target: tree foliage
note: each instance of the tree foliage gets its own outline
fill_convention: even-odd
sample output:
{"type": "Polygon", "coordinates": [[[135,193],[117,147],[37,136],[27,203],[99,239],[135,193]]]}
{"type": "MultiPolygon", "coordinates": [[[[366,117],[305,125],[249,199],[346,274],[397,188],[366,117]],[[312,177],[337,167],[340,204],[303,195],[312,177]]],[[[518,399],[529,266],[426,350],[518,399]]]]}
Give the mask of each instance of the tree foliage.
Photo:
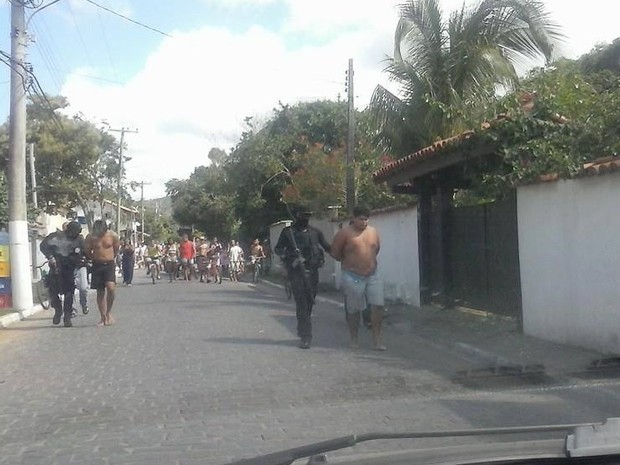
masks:
{"type": "MultiPolygon", "coordinates": [[[[312,209],[317,216],[327,216],[331,206],[344,206],[344,176],[347,127],[347,108],[344,102],[316,101],[293,105],[280,105],[263,127],[258,127],[250,117],[246,121],[246,128],[239,142],[225,158],[221,152],[210,153],[211,165],[197,168],[188,180],[172,180],[167,184],[168,192],[172,196],[175,219],[183,224],[192,225],[211,234],[226,237],[237,236],[243,240],[266,235],[270,224],[290,217],[290,208],[301,204],[312,209]],[[227,228],[214,230],[218,222],[228,222],[227,228]]],[[[355,152],[356,185],[359,200],[372,208],[392,204],[395,198],[387,192],[385,186],[376,186],[371,179],[371,173],[381,165],[381,155],[372,144],[370,120],[366,114],[358,113],[355,152]]]]}
{"type": "Polygon", "coordinates": [[[544,57],[548,61],[552,55],[554,44],[562,37],[559,28],[549,17],[542,2],[534,0],[483,0],[470,7],[465,5],[447,17],[440,8],[438,0],[409,0],[400,6],[400,17],[395,33],[393,57],[389,59],[386,70],[392,80],[396,82],[400,91],[398,95],[379,85],[375,91],[371,104],[378,128],[378,141],[394,155],[404,155],[429,144],[436,138],[443,138],[470,128],[472,121],[479,121],[486,107],[495,101],[498,86],[509,90],[514,89],[518,81],[515,66],[525,59],[544,57]]]}
{"type": "MultiPolygon", "coordinates": [[[[495,111],[509,116],[492,123],[490,128],[478,130],[476,136],[466,143],[473,148],[482,143],[492,143],[500,157],[499,162],[482,162],[474,172],[473,177],[477,191],[481,196],[492,198],[522,183],[532,181],[543,175],[551,174],[569,178],[578,174],[582,169],[584,163],[597,158],[620,155],[620,73],[614,73],[606,69],[590,72],[581,65],[589,60],[587,55],[578,60],[563,60],[548,68],[534,70],[522,84],[524,92],[534,99],[525,112],[520,93],[509,95],[495,107],[495,111]]],[[[604,54],[604,49],[597,47],[594,51],[596,56],[604,54]]]]}
{"type": "MultiPolygon", "coordinates": [[[[71,208],[77,205],[82,207],[90,220],[88,202],[94,200],[102,203],[104,198],[116,198],[119,167],[118,159],[119,145],[116,139],[95,126],[92,122],[82,120],[80,117],[68,117],[61,111],[68,106],[68,102],[64,97],[57,96],[42,100],[30,100],[27,107],[27,142],[34,144],[38,198],[38,202],[51,212],[55,211],[58,207],[71,208]]],[[[0,129],[0,139],[4,153],[3,164],[8,158],[8,121],[0,129]]],[[[123,185],[123,198],[128,199],[127,185],[123,185]]]]}

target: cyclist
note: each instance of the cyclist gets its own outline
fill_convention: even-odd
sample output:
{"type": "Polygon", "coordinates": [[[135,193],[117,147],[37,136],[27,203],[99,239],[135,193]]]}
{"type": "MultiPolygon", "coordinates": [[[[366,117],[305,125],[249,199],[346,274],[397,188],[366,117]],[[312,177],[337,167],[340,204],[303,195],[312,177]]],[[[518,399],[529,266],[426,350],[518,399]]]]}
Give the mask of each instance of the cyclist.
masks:
{"type": "Polygon", "coordinates": [[[232,239],[231,243],[231,247],[229,251],[230,262],[231,276],[232,281],[238,281],[238,275],[242,272],[243,266],[243,261],[244,255],[243,251],[236,241],[232,239]]]}
{"type": "Polygon", "coordinates": [[[208,282],[209,260],[208,254],[209,248],[209,244],[204,237],[201,237],[200,240],[197,253],[196,260],[199,276],[199,280],[201,283],[208,282]]]}
{"type": "Polygon", "coordinates": [[[217,237],[214,237],[209,248],[208,254],[210,262],[210,269],[211,275],[215,283],[221,283],[221,278],[220,255],[222,250],[222,246],[217,237]]]}
{"type": "Polygon", "coordinates": [[[147,249],[145,259],[145,264],[147,271],[148,276],[151,272],[151,264],[156,264],[154,269],[156,274],[156,279],[160,279],[160,275],[161,263],[160,261],[161,257],[161,252],[159,247],[151,240],[147,249]]]}
{"type": "Polygon", "coordinates": [[[171,239],[169,239],[166,245],[165,250],[165,265],[166,269],[169,274],[170,281],[176,280],[177,276],[178,264],[178,248],[176,243],[171,239]]]}
{"type": "Polygon", "coordinates": [[[192,270],[196,253],[194,242],[189,240],[188,234],[183,234],[181,241],[179,245],[179,249],[180,263],[183,268],[184,279],[187,281],[191,281],[192,270]]]}
{"type": "Polygon", "coordinates": [[[266,256],[263,247],[260,242],[258,238],[255,238],[251,245],[250,250],[250,256],[251,262],[254,267],[262,267],[262,261],[266,256]]]}

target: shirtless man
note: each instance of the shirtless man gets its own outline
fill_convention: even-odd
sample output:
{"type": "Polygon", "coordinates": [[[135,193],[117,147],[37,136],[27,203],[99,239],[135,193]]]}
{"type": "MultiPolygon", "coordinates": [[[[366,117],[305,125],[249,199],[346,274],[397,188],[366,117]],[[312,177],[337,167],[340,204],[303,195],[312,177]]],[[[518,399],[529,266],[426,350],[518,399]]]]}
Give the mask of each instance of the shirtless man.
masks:
{"type": "Polygon", "coordinates": [[[98,326],[105,326],[113,324],[113,320],[110,314],[115,298],[115,286],[116,282],[115,265],[115,259],[118,254],[120,247],[120,241],[117,234],[109,230],[105,222],[101,220],[96,220],[93,226],[93,232],[86,237],[85,255],[93,261],[91,276],[91,288],[97,290],[97,302],[101,317],[98,326]]]}
{"type": "Polygon", "coordinates": [[[371,309],[371,324],[374,350],[385,350],[380,338],[384,301],[383,282],[379,275],[377,267],[377,258],[380,248],[380,239],[376,229],[368,225],[370,211],[363,207],[356,207],[353,211],[353,218],[350,224],[339,231],[334,238],[331,249],[331,255],[342,264],[342,273],[341,284],[346,300],[347,321],[350,333],[350,348],[359,348],[358,331],[360,320],[360,314],[369,304],[371,309]]]}

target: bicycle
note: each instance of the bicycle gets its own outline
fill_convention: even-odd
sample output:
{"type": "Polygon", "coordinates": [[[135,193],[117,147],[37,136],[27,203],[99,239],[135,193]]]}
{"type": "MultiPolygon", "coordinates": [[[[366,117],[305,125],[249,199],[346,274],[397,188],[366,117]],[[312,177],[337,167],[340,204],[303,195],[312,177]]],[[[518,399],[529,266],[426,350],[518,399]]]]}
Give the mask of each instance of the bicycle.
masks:
{"type": "Polygon", "coordinates": [[[34,267],[39,270],[41,274],[41,278],[37,281],[33,281],[33,296],[43,309],[48,310],[51,304],[50,301],[49,291],[47,283],[48,279],[50,279],[49,272],[44,268],[48,263],[47,259],[45,262],[40,265],[34,267]]]}
{"type": "Polygon", "coordinates": [[[251,263],[253,266],[252,282],[254,283],[258,283],[260,276],[262,272],[262,260],[264,260],[260,257],[251,257],[251,263]]]}
{"type": "Polygon", "coordinates": [[[147,274],[150,274],[152,280],[152,284],[155,284],[157,279],[160,279],[160,258],[154,258],[148,257],[146,260],[146,267],[148,271],[147,274]]]}

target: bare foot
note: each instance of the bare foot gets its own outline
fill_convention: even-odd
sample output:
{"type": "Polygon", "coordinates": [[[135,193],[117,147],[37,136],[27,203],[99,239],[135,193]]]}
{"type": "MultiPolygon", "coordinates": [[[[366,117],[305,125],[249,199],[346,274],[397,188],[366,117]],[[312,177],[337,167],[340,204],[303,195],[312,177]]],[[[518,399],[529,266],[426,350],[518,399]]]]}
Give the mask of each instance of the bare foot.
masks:
{"type": "Polygon", "coordinates": [[[373,350],[378,351],[385,351],[387,350],[386,346],[379,344],[373,346],[373,350]]]}
{"type": "Polygon", "coordinates": [[[359,349],[359,345],[358,341],[350,341],[349,344],[349,348],[352,349],[359,349]]]}
{"type": "Polygon", "coordinates": [[[105,320],[102,319],[98,324],[97,322],[97,327],[101,327],[105,326],[105,320]]]}
{"type": "Polygon", "coordinates": [[[113,319],[111,315],[108,315],[106,319],[106,323],[104,323],[108,326],[115,324],[115,320],[113,319]]]}

